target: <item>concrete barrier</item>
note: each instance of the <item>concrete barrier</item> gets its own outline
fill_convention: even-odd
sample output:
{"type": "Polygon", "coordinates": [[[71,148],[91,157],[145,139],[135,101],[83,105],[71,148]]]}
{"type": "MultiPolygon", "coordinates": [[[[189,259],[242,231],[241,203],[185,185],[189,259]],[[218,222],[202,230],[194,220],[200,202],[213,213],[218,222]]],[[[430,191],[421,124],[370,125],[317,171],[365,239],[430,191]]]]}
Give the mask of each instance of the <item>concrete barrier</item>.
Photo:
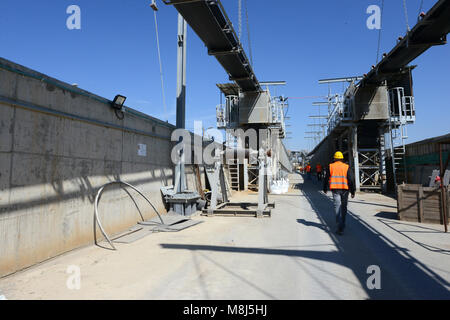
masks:
{"type": "MultiPolygon", "coordinates": [[[[174,126],[126,107],[125,117],[122,121],[116,116],[108,100],[1,58],[0,60],[0,276],[4,276],[73,249],[93,243],[93,203],[97,189],[109,181],[123,180],[141,189],[161,212],[165,211],[159,187],[172,184],[173,166],[170,157],[172,145],[170,138],[174,126]],[[144,144],[147,152],[142,152],[144,144]]],[[[133,191],[115,187],[106,191],[100,204],[100,215],[105,228],[109,234],[118,233],[133,225],[143,217],[147,219],[156,215],[150,206],[133,191]]],[[[195,177],[189,173],[188,185],[195,189],[195,177]]]]}

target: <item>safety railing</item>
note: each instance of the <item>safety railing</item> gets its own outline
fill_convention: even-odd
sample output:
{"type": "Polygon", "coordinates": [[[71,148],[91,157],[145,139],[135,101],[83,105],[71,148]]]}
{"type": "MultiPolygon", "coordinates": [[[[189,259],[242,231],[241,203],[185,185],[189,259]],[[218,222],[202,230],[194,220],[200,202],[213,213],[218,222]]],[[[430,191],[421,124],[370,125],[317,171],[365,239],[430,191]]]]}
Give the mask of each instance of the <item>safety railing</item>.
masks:
{"type": "Polygon", "coordinates": [[[226,106],[224,104],[220,104],[216,106],[216,110],[217,126],[218,129],[223,129],[227,128],[227,127],[226,106]]]}
{"type": "Polygon", "coordinates": [[[405,96],[404,87],[397,87],[389,90],[389,98],[390,112],[391,122],[395,125],[399,125],[410,124],[415,122],[415,104],[413,96],[405,96]]]}
{"type": "Polygon", "coordinates": [[[341,95],[334,96],[334,101],[331,99],[329,99],[329,107],[330,111],[328,117],[328,121],[327,125],[328,129],[328,133],[330,133],[344,121],[348,121],[353,120],[353,111],[352,100],[345,100],[344,102],[341,95]],[[333,106],[333,108],[330,107],[333,106]]]}

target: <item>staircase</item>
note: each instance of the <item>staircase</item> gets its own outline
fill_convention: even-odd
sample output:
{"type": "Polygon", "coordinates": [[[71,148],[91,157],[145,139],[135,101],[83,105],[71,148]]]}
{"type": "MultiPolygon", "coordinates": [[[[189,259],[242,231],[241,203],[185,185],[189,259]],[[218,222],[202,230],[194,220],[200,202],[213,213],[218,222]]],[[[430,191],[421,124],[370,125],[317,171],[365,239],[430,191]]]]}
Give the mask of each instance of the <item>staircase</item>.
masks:
{"type": "Polygon", "coordinates": [[[394,147],[394,154],[393,156],[395,172],[395,176],[396,184],[400,184],[408,182],[407,181],[406,169],[405,160],[405,151],[406,151],[404,146],[394,147]]]}
{"type": "Polygon", "coordinates": [[[231,189],[237,191],[241,190],[240,189],[239,176],[239,164],[237,160],[233,159],[234,160],[229,160],[228,165],[227,165],[230,177],[231,185],[231,189]]]}

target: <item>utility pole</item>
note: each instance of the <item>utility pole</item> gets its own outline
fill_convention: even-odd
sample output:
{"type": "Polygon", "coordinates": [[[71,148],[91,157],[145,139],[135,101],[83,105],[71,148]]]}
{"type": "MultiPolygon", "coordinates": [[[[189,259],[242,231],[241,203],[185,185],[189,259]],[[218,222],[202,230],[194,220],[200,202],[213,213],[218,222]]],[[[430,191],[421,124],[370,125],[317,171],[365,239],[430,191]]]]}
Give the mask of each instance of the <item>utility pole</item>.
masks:
{"type": "Polygon", "coordinates": [[[178,41],[177,64],[177,107],[176,124],[177,128],[185,129],[185,109],[186,87],[186,44],[187,24],[183,17],[179,13],[178,18],[178,41]]]}
{"type": "MultiPolygon", "coordinates": [[[[177,129],[185,129],[185,112],[186,90],[186,46],[187,24],[183,17],[179,13],[178,18],[178,33],[177,72],[177,98],[176,103],[177,107],[176,120],[176,125],[177,129]]],[[[175,184],[177,188],[176,192],[179,193],[186,190],[186,182],[184,162],[185,160],[184,148],[180,150],[180,163],[176,165],[175,172],[175,184]]]]}

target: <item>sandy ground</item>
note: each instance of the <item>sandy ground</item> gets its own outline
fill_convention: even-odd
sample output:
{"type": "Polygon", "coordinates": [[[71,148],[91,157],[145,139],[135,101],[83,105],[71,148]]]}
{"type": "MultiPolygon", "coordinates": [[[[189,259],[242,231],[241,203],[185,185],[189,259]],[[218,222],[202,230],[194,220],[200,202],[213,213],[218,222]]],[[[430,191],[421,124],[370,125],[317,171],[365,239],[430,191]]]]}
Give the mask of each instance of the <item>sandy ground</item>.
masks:
{"type": "MultiPolygon", "coordinates": [[[[450,234],[443,234],[443,226],[411,223],[395,220],[396,200],[375,193],[361,194],[350,200],[346,234],[342,236],[334,235],[335,223],[330,194],[324,195],[315,181],[305,183],[300,175],[292,175],[290,181],[294,187],[289,194],[270,196],[270,201],[275,201],[276,205],[271,218],[231,217],[203,217],[198,215],[193,218],[205,222],[180,232],[153,234],[131,244],[117,244],[118,252],[94,246],[79,249],[0,280],[0,294],[9,299],[369,299],[450,299],[450,234]],[[370,266],[379,268],[380,289],[370,289],[366,283],[374,283],[370,266]],[[73,287],[73,270],[80,270],[80,288],[73,287]]],[[[256,195],[246,195],[246,200],[257,201],[256,195]]]]}

